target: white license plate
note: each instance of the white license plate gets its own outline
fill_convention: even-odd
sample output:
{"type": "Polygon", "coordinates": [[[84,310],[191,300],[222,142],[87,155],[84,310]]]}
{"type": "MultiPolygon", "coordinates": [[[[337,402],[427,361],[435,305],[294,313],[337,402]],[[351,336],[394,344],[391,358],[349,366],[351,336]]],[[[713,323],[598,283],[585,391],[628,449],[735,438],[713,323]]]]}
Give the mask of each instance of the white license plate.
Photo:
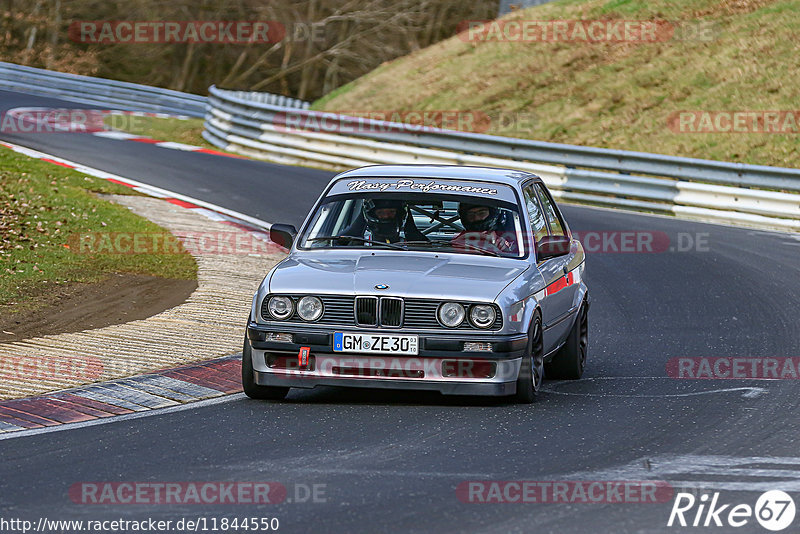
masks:
{"type": "Polygon", "coordinates": [[[418,336],[414,335],[397,335],[348,333],[336,332],[334,336],[333,348],[334,352],[348,352],[361,353],[384,354],[418,355],[418,347],[418,336]]]}

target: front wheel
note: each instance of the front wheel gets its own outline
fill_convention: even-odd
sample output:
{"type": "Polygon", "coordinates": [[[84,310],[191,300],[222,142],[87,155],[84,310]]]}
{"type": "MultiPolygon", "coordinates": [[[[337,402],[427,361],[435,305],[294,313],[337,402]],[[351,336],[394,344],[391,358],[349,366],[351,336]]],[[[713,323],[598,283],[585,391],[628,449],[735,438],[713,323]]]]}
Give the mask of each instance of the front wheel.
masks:
{"type": "Polygon", "coordinates": [[[252,349],[249,341],[245,335],[242,356],[242,382],[244,393],[249,397],[253,399],[268,400],[281,400],[285,398],[289,391],[289,387],[262,386],[255,383],[252,362],[252,349]]]}
{"type": "Polygon", "coordinates": [[[585,300],[578,312],[578,316],[571,330],[563,347],[561,347],[545,368],[548,378],[573,380],[581,378],[585,367],[588,349],[588,307],[585,300]]]}
{"type": "Polygon", "coordinates": [[[536,394],[540,388],[544,374],[543,357],[542,323],[541,317],[537,312],[530,327],[528,337],[528,342],[525,353],[523,357],[519,374],[516,386],[516,398],[517,402],[527,404],[531,403],[535,400],[536,394]]]}

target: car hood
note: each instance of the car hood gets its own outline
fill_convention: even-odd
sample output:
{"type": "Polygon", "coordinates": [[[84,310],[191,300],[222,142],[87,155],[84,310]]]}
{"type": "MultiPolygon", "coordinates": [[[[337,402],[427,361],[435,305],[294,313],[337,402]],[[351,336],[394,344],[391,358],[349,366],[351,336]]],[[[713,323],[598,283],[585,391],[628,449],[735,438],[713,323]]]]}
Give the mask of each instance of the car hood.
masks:
{"type": "Polygon", "coordinates": [[[396,253],[391,251],[347,253],[324,251],[326,252],[294,253],[275,268],[269,282],[269,293],[298,294],[380,295],[461,300],[493,301],[508,284],[526,270],[528,264],[522,260],[462,254],[439,254],[407,252],[396,253]],[[384,290],[376,289],[380,285],[390,286],[384,290]]]}

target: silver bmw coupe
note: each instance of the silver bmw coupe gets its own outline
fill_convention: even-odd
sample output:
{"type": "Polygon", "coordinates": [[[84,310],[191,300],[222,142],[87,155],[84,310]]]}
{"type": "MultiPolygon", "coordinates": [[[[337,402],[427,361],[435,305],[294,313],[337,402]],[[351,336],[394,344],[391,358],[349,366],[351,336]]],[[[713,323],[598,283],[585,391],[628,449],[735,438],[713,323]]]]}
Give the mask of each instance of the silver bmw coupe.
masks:
{"type": "Polygon", "coordinates": [[[253,399],[283,399],[291,388],[334,386],[431,390],[450,395],[513,396],[518,402],[531,403],[545,378],[574,379],[581,378],[587,357],[589,293],[584,280],[585,258],[583,247],[573,234],[541,178],[523,171],[459,166],[401,165],[366,167],[338,174],[327,186],[299,231],[290,225],[273,224],[269,237],[290,253],[266,275],[253,299],[243,350],[242,377],[244,392],[253,399]]]}

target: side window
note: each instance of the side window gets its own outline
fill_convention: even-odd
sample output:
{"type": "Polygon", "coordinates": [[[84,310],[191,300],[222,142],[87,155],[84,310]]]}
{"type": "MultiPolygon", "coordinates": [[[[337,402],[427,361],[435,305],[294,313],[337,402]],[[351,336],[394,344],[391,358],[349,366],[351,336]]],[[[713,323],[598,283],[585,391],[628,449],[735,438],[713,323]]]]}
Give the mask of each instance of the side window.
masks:
{"type": "Polygon", "coordinates": [[[548,234],[548,228],[543,214],[538,202],[537,197],[532,185],[529,185],[523,189],[524,198],[526,206],[532,226],[535,241],[538,242],[548,234]]]}
{"type": "Polygon", "coordinates": [[[548,193],[544,189],[542,185],[537,183],[536,186],[539,192],[539,196],[540,198],[549,223],[552,235],[566,235],[563,223],[548,193]]]}

